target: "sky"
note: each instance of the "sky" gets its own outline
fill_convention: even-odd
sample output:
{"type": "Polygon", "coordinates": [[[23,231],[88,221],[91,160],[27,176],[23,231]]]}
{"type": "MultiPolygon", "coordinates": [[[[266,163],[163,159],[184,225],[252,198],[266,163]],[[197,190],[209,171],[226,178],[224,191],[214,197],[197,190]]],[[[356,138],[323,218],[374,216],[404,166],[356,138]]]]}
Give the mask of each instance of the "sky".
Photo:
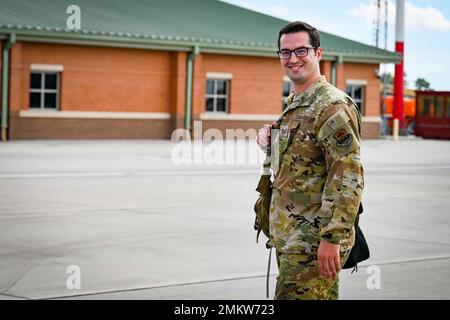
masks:
{"type": "MultiPolygon", "coordinates": [[[[432,89],[437,90],[450,91],[450,0],[405,0],[405,33],[404,37],[405,51],[404,66],[408,88],[415,88],[415,82],[417,78],[423,78],[429,82],[432,89]]],[[[223,1],[290,21],[299,20],[305,21],[323,31],[341,36],[367,44],[375,45],[374,19],[376,11],[375,0],[320,0],[316,1],[292,0],[223,0],[223,1]]],[[[395,14],[396,0],[388,0],[387,50],[395,51],[395,14]]],[[[385,48],[384,23],[385,11],[382,5],[379,41],[379,47],[385,48]]],[[[386,71],[394,74],[394,65],[390,64],[381,68],[381,72],[386,71]]]]}

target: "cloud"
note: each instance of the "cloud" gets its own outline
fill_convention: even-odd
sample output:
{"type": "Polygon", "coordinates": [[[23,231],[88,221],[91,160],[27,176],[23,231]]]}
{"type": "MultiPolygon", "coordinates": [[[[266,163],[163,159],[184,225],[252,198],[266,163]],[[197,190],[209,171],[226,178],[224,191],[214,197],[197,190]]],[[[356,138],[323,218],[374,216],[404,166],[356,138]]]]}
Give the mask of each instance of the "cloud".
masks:
{"type": "Polygon", "coordinates": [[[366,4],[360,3],[357,7],[350,10],[347,13],[351,16],[355,18],[362,19],[366,21],[368,27],[372,27],[374,19],[376,14],[375,10],[375,6],[371,4],[366,4]]]}
{"type": "Polygon", "coordinates": [[[281,5],[263,4],[252,1],[244,0],[227,0],[226,2],[242,7],[258,12],[264,13],[269,15],[283,19],[289,19],[290,13],[286,6],[281,5]]]}
{"type": "Polygon", "coordinates": [[[447,20],[440,11],[429,6],[425,8],[420,8],[409,3],[405,3],[406,17],[406,27],[409,25],[418,29],[423,29],[431,31],[450,31],[450,20],[447,20]]]}
{"type": "Polygon", "coordinates": [[[268,14],[285,19],[290,15],[290,11],[285,7],[280,5],[272,5],[268,6],[268,11],[264,11],[268,14]]]}
{"type": "MultiPolygon", "coordinates": [[[[405,5],[405,26],[407,30],[411,30],[436,31],[441,32],[450,31],[450,20],[446,19],[440,11],[430,6],[422,8],[407,2],[405,5]]],[[[368,28],[373,28],[376,12],[375,6],[370,2],[368,3],[362,3],[347,12],[351,16],[357,18],[366,20],[368,28]]],[[[391,26],[395,26],[396,5],[389,1],[388,6],[388,24],[391,26]]],[[[384,20],[384,14],[385,10],[384,5],[384,1],[381,1],[381,10],[380,14],[381,24],[384,20]]]]}

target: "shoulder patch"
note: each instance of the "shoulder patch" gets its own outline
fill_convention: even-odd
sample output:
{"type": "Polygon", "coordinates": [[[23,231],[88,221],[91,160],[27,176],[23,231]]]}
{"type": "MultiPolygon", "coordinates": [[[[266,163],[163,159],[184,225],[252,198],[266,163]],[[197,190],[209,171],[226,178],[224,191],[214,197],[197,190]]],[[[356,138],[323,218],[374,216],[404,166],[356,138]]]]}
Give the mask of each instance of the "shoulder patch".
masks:
{"type": "Polygon", "coordinates": [[[345,148],[350,146],[353,140],[353,137],[351,133],[347,132],[345,128],[340,128],[333,136],[333,137],[336,141],[336,145],[339,147],[343,147],[345,148]]]}
{"type": "Polygon", "coordinates": [[[341,110],[329,118],[322,126],[319,130],[319,140],[333,159],[337,160],[357,149],[361,145],[352,127],[350,117],[345,112],[341,110]]]}
{"type": "Polygon", "coordinates": [[[331,135],[334,132],[345,125],[350,119],[348,115],[342,110],[340,110],[335,114],[330,117],[322,126],[319,130],[319,137],[320,139],[324,139],[331,135]]]}
{"type": "Polygon", "coordinates": [[[360,145],[360,143],[352,129],[350,123],[345,124],[345,125],[334,132],[327,138],[323,142],[324,146],[333,158],[335,161],[349,154],[357,149],[360,145]]]}

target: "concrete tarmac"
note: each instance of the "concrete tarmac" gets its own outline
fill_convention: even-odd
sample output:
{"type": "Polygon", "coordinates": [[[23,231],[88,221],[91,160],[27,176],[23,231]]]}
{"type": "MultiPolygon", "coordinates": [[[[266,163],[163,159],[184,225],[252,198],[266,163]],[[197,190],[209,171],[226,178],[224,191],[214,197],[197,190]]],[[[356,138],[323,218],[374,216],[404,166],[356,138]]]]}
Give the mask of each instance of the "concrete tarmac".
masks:
{"type": "MultiPolygon", "coordinates": [[[[195,149],[182,149],[176,142],[123,140],[107,141],[53,141],[16,141],[0,143],[0,299],[266,299],[265,292],[268,253],[263,242],[255,243],[253,204],[257,195],[255,189],[263,157],[254,143],[225,143],[226,154],[220,149],[197,144],[195,149]],[[225,157],[235,151],[234,163],[225,157]]],[[[362,155],[365,172],[364,209],[360,222],[370,246],[371,258],[360,265],[356,274],[344,269],[340,277],[340,299],[450,299],[450,141],[403,139],[397,142],[386,140],[363,140],[362,155]]],[[[272,258],[269,299],[273,299],[277,270],[272,258]]]]}

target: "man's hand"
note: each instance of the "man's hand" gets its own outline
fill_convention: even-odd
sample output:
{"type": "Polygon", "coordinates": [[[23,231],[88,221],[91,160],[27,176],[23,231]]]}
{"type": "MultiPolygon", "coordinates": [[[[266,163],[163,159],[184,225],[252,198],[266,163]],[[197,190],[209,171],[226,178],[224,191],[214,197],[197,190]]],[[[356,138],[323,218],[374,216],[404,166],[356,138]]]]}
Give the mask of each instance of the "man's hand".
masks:
{"type": "Polygon", "coordinates": [[[340,270],[340,245],[333,244],[323,240],[321,240],[318,250],[318,263],[319,271],[321,276],[330,278],[335,279],[340,270]]]}
{"type": "Polygon", "coordinates": [[[259,130],[257,138],[257,142],[261,149],[262,149],[265,153],[268,145],[269,145],[270,141],[270,136],[271,130],[274,125],[276,125],[276,122],[275,122],[271,124],[266,124],[259,130]]]}

